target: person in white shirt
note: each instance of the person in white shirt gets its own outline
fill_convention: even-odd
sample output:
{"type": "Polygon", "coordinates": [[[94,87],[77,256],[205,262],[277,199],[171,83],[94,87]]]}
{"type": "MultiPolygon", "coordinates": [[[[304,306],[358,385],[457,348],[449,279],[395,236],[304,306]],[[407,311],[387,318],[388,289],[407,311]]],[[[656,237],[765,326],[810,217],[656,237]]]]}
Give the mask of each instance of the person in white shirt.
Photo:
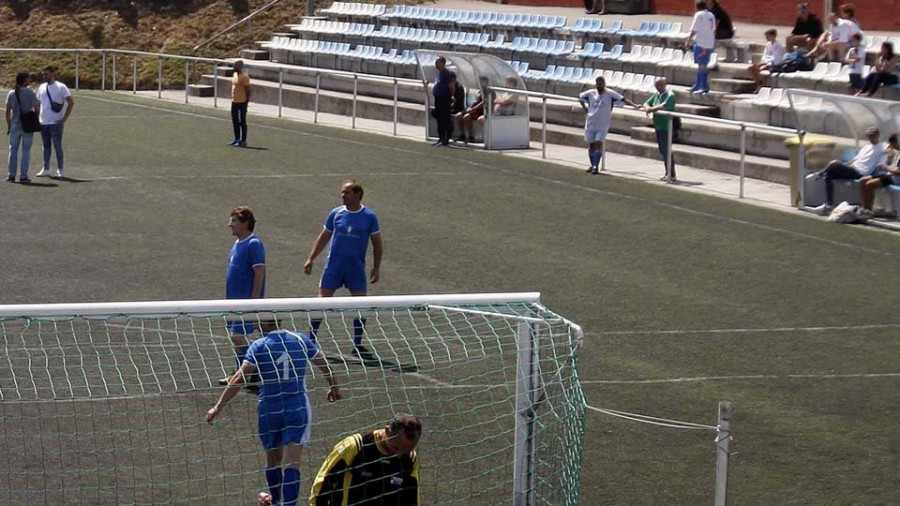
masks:
{"type": "Polygon", "coordinates": [[[849,83],[850,93],[855,93],[862,89],[864,84],[862,75],[866,59],[866,48],[862,41],[862,33],[860,32],[851,36],[849,49],[845,58],[849,67],[849,83]]]}
{"type": "Polygon", "coordinates": [[[875,193],[876,189],[892,185],[900,185],[900,141],[897,133],[890,135],[888,142],[886,161],[884,163],[877,166],[875,172],[871,175],[860,178],[861,187],[863,198],[863,208],[871,212],[873,208],[875,193]]]}
{"type": "Polygon", "coordinates": [[[840,18],[834,14],[829,14],[827,18],[828,24],[828,29],[820,37],[815,47],[808,54],[809,59],[816,59],[823,55],[828,61],[841,62],[849,46],[849,40],[853,32],[854,27],[858,33],[858,27],[851,21],[840,18]]]}
{"type": "Polygon", "coordinates": [[[41,104],[39,118],[43,148],[43,167],[35,176],[40,177],[50,177],[49,169],[52,143],[52,149],[56,150],[57,168],[55,176],[59,178],[64,178],[64,154],[62,142],[64,125],[73,110],[74,102],[71,94],[66,85],[56,80],[56,69],[52,66],[48,66],[43,70],[42,75],[46,82],[40,85],[37,95],[41,104]]]}
{"type": "Polygon", "coordinates": [[[764,86],[768,78],[761,73],[764,71],[771,70],[772,67],[781,63],[785,55],[785,48],[777,39],[777,30],[773,28],[765,31],[765,37],[767,41],[761,61],[756,64],[752,64],[747,68],[757,86],[757,91],[764,86]]]}
{"type": "Polygon", "coordinates": [[[588,150],[590,165],[586,172],[598,175],[600,162],[602,158],[605,138],[611,125],[612,109],[617,102],[624,103],[636,108],[638,107],[635,103],[616,92],[606,88],[605,78],[599,75],[595,81],[596,89],[583,92],[579,96],[579,102],[586,113],[585,128],[585,139],[588,144],[588,150]]]}
{"type": "Polygon", "coordinates": [[[869,127],[865,133],[870,143],[861,149],[854,158],[845,163],[838,160],[833,160],[822,170],[809,176],[815,179],[824,179],[826,184],[827,206],[833,206],[833,180],[837,179],[852,180],[857,180],[875,173],[879,165],[884,163],[886,152],[886,145],[880,141],[880,133],[877,127],[869,127]]]}
{"type": "Polygon", "coordinates": [[[691,93],[705,93],[709,92],[708,75],[708,67],[715,42],[716,21],[715,17],[707,8],[707,0],[697,0],[696,5],[697,11],[694,16],[690,31],[685,47],[689,50],[693,45],[693,58],[698,67],[696,79],[690,90],[691,93]]]}

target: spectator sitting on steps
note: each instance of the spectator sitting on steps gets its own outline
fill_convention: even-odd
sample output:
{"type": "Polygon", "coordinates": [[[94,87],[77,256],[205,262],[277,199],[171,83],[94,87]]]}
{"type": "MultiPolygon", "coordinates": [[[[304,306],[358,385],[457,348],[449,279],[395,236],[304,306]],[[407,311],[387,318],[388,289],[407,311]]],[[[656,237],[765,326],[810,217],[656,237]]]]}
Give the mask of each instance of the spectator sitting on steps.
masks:
{"type": "Polygon", "coordinates": [[[793,51],[795,47],[808,50],[813,49],[824,30],[821,21],[814,13],[810,12],[809,4],[804,2],[798,5],[798,14],[793,29],[786,39],[785,47],[788,52],[793,51]]]}

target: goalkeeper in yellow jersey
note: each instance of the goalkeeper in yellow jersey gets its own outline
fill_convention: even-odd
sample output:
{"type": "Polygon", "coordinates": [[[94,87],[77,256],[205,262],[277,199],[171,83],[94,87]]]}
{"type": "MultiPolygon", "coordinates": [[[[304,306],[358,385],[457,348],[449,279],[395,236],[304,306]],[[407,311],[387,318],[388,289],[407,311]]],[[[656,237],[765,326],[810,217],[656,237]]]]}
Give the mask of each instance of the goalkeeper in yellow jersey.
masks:
{"type": "Polygon", "coordinates": [[[419,480],[419,461],[415,449],[420,439],[422,428],[421,420],[414,416],[398,414],[393,417],[384,428],[352,435],[342,440],[332,449],[315,478],[309,501],[310,506],[351,506],[355,505],[376,506],[416,506],[420,505],[418,488],[419,480]]]}

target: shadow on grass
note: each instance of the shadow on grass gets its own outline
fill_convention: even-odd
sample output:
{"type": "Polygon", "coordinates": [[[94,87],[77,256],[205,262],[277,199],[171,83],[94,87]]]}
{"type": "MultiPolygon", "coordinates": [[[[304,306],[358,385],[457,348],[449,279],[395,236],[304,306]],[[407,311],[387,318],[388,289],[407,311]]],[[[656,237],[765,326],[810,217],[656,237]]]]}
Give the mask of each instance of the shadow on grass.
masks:
{"type": "Polygon", "coordinates": [[[26,182],[20,182],[19,184],[23,186],[33,187],[40,188],[54,188],[59,186],[58,184],[51,182],[42,182],[30,180],[26,182]]]}

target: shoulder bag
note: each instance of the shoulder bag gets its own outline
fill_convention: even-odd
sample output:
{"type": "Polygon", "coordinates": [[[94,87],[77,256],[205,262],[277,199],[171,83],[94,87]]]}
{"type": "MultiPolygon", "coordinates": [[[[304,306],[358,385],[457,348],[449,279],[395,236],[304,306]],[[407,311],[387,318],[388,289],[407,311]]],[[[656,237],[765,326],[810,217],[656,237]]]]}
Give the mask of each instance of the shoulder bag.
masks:
{"type": "Polygon", "coordinates": [[[28,111],[24,111],[19,97],[18,88],[14,91],[19,108],[21,122],[24,132],[31,133],[40,132],[41,127],[37,113],[32,109],[28,111]]]}

